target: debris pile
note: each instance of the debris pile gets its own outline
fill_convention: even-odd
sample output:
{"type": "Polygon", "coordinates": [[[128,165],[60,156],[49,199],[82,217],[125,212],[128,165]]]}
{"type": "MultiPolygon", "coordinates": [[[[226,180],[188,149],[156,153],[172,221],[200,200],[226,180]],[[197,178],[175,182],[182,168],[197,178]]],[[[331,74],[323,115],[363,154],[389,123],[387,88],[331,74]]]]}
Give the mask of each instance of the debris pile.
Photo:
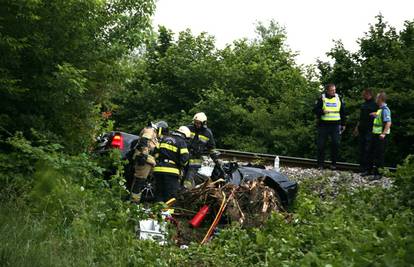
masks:
{"type": "Polygon", "coordinates": [[[176,240],[178,244],[187,244],[192,241],[195,242],[202,242],[207,240],[211,237],[208,233],[214,230],[219,223],[222,227],[233,222],[237,222],[243,227],[257,227],[263,224],[273,212],[283,212],[285,211],[276,192],[271,188],[265,185],[262,179],[257,179],[238,185],[227,183],[223,183],[223,179],[213,182],[209,180],[194,188],[182,192],[177,198],[174,217],[177,222],[177,227],[176,240]],[[209,212],[200,227],[194,228],[188,223],[195,215],[200,208],[205,205],[209,206],[209,212]]]}
{"type": "MultiPolygon", "coordinates": [[[[219,162],[215,167],[208,165],[198,173],[200,184],[194,187],[182,191],[175,200],[171,215],[168,216],[170,237],[180,247],[185,246],[192,242],[201,243],[206,243],[222,229],[233,223],[237,223],[246,228],[262,226],[273,212],[282,213],[288,222],[292,219],[292,215],[285,211],[285,207],[289,206],[295,198],[299,184],[316,193],[321,197],[336,197],[343,190],[355,190],[359,188],[379,186],[387,188],[392,186],[392,180],[385,177],[380,180],[373,181],[356,173],[326,170],[322,171],[315,169],[291,168],[284,167],[280,168],[280,172],[269,166],[253,166],[219,162]]],[[[143,233],[156,235],[150,229],[143,233]]]]}

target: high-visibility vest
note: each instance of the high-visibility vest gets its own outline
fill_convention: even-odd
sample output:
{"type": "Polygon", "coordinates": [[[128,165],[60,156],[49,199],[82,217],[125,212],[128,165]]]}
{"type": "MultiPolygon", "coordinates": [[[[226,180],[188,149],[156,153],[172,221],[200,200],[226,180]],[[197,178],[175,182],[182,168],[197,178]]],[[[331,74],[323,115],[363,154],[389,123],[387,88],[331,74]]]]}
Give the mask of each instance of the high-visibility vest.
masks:
{"type": "Polygon", "coordinates": [[[329,98],[327,98],[325,94],[322,94],[322,98],[323,104],[322,109],[325,111],[329,111],[329,113],[324,114],[321,116],[321,120],[326,121],[338,121],[341,119],[340,114],[341,102],[339,96],[335,93],[335,97],[329,98]]]}
{"type": "MultiPolygon", "coordinates": [[[[382,115],[383,110],[381,107],[376,113],[376,118],[374,120],[373,124],[373,128],[372,132],[375,134],[382,134],[383,130],[383,126],[384,126],[382,115]]],[[[385,133],[388,134],[390,133],[390,129],[389,128],[388,131],[385,133]]]]}

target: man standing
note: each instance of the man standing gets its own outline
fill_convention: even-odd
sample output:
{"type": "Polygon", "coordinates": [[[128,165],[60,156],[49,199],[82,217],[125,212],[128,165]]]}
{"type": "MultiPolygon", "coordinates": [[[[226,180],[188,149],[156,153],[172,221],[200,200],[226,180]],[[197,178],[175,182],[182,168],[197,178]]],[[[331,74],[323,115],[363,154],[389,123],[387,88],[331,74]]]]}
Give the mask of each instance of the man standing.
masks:
{"type": "Polygon", "coordinates": [[[365,101],[361,104],[360,111],[360,117],[357,125],[354,130],[354,135],[359,137],[359,155],[360,171],[363,173],[367,171],[367,162],[369,150],[369,146],[371,141],[372,135],[372,131],[374,118],[370,114],[377,111],[378,107],[374,98],[373,93],[371,89],[363,89],[362,96],[365,101]]]}
{"type": "Polygon", "coordinates": [[[155,185],[155,193],[156,201],[166,201],[175,196],[179,189],[179,178],[184,167],[188,164],[189,154],[187,147],[186,138],[190,138],[190,130],[185,126],[181,126],[178,130],[162,137],[156,152],[157,164],[153,170],[155,185]]]}
{"type": "Polygon", "coordinates": [[[134,202],[139,202],[141,198],[141,194],[142,190],[146,187],[147,183],[147,179],[151,173],[153,169],[156,164],[155,158],[153,157],[155,148],[158,146],[158,140],[164,135],[168,133],[168,124],[164,121],[160,121],[155,124],[151,123],[140,132],[138,140],[133,144],[132,157],[133,178],[131,182],[128,182],[131,193],[131,200],[134,202]]]}
{"type": "Polygon", "coordinates": [[[341,133],[345,130],[346,117],[345,112],[345,105],[336,92],[336,86],[333,84],[329,84],[325,86],[325,91],[317,101],[313,112],[318,116],[318,129],[317,148],[318,152],[317,155],[318,169],[324,169],[325,146],[329,136],[332,142],[331,149],[331,169],[336,170],[336,165],[341,133]]]}
{"type": "Polygon", "coordinates": [[[386,141],[386,137],[390,134],[391,122],[391,112],[386,103],[386,94],[383,92],[381,92],[377,95],[376,102],[379,108],[376,112],[371,113],[371,116],[374,117],[372,133],[373,133],[369,151],[368,164],[367,172],[364,173],[363,176],[367,175],[374,174],[374,179],[382,179],[379,171],[384,165],[384,160],[386,141]]]}
{"type": "Polygon", "coordinates": [[[140,131],[139,138],[135,144],[134,142],[132,153],[133,153],[131,161],[132,161],[133,175],[132,183],[130,187],[131,197],[132,202],[139,202],[141,197],[142,190],[146,187],[147,179],[156,163],[153,156],[154,150],[158,146],[157,132],[155,128],[151,124],[140,131]]]}
{"type": "Polygon", "coordinates": [[[191,138],[189,142],[190,159],[188,168],[186,174],[186,179],[194,184],[194,179],[195,175],[200,168],[202,163],[202,156],[210,155],[215,147],[215,142],[212,131],[207,127],[207,117],[204,112],[200,112],[195,114],[193,118],[193,124],[188,126],[191,132],[191,138]]]}

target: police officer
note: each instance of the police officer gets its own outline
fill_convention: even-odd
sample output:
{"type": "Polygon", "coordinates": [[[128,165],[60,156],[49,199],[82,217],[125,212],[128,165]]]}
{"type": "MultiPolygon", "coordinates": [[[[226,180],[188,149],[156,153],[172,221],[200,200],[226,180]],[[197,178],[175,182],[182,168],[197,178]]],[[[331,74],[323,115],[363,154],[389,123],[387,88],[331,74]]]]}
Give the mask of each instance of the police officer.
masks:
{"type": "Polygon", "coordinates": [[[324,169],[325,146],[329,136],[331,139],[332,144],[331,147],[331,169],[336,169],[336,163],[340,140],[340,135],[345,129],[346,118],[345,111],[345,106],[343,102],[336,92],[336,86],[333,84],[329,84],[325,86],[325,91],[317,101],[313,112],[318,116],[318,127],[317,150],[318,150],[317,157],[318,169],[324,169]]]}
{"type": "Polygon", "coordinates": [[[372,135],[372,131],[374,118],[370,114],[377,111],[378,109],[373,93],[371,89],[363,89],[362,96],[364,100],[360,107],[360,116],[357,125],[354,130],[354,136],[359,136],[359,155],[360,171],[363,173],[367,171],[367,161],[369,150],[369,146],[371,141],[372,135]]]}
{"type": "Polygon", "coordinates": [[[386,103],[386,96],[385,92],[380,92],[376,98],[376,102],[379,108],[376,112],[371,113],[371,116],[374,117],[372,133],[372,137],[370,145],[368,161],[368,165],[367,172],[361,174],[364,176],[374,174],[373,179],[380,179],[381,177],[379,171],[384,165],[384,161],[385,149],[387,137],[390,133],[391,123],[391,112],[386,103]]]}
{"type": "Polygon", "coordinates": [[[212,131],[207,127],[207,117],[204,112],[200,112],[195,114],[193,118],[193,124],[188,126],[191,132],[191,137],[189,143],[190,159],[188,167],[186,171],[186,179],[194,184],[194,179],[195,175],[200,168],[202,163],[202,156],[210,155],[215,147],[215,142],[212,131]]]}
{"type": "Polygon", "coordinates": [[[188,164],[189,154],[187,147],[186,138],[190,138],[191,132],[186,126],[181,126],[178,130],[162,137],[162,138],[157,149],[157,164],[153,171],[155,186],[155,195],[156,201],[166,201],[175,196],[178,191],[180,186],[179,182],[179,178],[184,167],[188,164]]]}

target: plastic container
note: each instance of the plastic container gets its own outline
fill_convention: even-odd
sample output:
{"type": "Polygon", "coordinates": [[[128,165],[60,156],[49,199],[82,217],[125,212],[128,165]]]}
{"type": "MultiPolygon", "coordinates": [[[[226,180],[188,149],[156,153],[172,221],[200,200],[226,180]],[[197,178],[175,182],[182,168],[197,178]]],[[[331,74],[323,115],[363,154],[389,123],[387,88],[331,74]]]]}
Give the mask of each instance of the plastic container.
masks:
{"type": "Polygon", "coordinates": [[[274,162],[274,169],[279,172],[280,170],[280,160],[278,156],[276,156],[274,162]]]}
{"type": "Polygon", "coordinates": [[[140,234],[139,238],[143,240],[161,240],[161,241],[165,239],[165,235],[162,233],[166,230],[164,225],[160,225],[157,221],[150,219],[146,220],[143,220],[139,221],[139,234],[140,234]]]}

